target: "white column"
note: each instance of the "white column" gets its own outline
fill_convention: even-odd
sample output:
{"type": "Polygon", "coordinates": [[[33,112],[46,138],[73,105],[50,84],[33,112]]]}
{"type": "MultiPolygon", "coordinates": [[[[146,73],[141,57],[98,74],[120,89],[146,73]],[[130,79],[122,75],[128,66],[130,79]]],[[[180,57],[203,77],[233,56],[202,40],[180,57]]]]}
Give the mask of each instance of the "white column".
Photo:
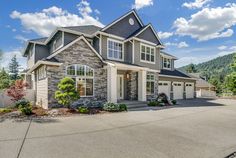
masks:
{"type": "Polygon", "coordinates": [[[117,70],[116,66],[108,64],[107,69],[107,101],[110,102],[117,103],[117,70]]]}
{"type": "Polygon", "coordinates": [[[139,71],[138,74],[138,100],[141,101],[146,101],[146,71],[142,70],[143,71],[139,71]]]}

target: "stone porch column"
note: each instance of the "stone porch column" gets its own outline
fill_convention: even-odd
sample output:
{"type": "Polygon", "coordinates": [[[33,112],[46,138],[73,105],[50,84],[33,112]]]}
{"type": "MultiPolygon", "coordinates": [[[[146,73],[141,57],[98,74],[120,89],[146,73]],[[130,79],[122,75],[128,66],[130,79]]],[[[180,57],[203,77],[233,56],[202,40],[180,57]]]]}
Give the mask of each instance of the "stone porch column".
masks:
{"type": "Polygon", "coordinates": [[[107,70],[107,100],[108,102],[117,103],[117,69],[115,65],[109,64],[108,63],[107,70]]]}
{"type": "Polygon", "coordinates": [[[143,70],[142,70],[138,72],[138,100],[140,101],[144,101],[148,100],[146,98],[146,76],[147,72],[143,70]]]}

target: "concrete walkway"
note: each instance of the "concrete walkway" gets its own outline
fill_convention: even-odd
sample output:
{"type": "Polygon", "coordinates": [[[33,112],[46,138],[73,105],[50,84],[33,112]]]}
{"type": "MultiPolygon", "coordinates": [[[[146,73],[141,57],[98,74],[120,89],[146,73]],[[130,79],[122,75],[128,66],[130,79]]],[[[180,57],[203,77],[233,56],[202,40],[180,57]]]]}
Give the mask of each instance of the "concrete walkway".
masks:
{"type": "Polygon", "coordinates": [[[198,99],[194,100],[180,101],[181,105],[172,108],[161,110],[143,110],[128,112],[86,116],[78,116],[61,118],[47,119],[19,120],[8,120],[0,119],[0,157],[3,158],[93,158],[183,158],[223,158],[236,150],[236,100],[214,100],[198,99]]]}

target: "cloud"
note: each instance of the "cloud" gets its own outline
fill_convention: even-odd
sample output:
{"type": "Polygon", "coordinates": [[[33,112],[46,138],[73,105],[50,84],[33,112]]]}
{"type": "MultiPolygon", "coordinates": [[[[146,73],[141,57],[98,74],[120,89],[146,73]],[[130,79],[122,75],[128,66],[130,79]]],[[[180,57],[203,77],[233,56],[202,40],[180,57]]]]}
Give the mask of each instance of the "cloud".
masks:
{"type": "Polygon", "coordinates": [[[17,60],[19,63],[20,67],[20,71],[26,68],[26,58],[22,56],[21,52],[22,48],[17,48],[12,50],[4,52],[3,53],[3,59],[0,63],[0,67],[4,67],[4,68],[8,69],[8,66],[13,56],[16,55],[17,59],[17,60]]]}
{"type": "Polygon", "coordinates": [[[10,16],[13,19],[18,19],[20,20],[22,25],[26,30],[35,32],[36,33],[41,36],[49,36],[52,31],[57,27],[74,26],[83,25],[87,25],[91,24],[102,27],[104,26],[99,20],[96,16],[96,18],[92,16],[93,11],[90,6],[90,5],[86,0],[82,0],[78,5],[77,3],[77,8],[79,12],[80,15],[70,13],[66,10],[64,10],[55,6],[45,9],[39,12],[27,13],[22,13],[16,10],[11,13],[10,16]]]}
{"type": "Polygon", "coordinates": [[[224,50],[228,47],[223,45],[221,46],[219,46],[218,49],[220,50],[224,50]]]}
{"type": "Polygon", "coordinates": [[[196,0],[193,2],[186,2],[182,4],[182,7],[185,7],[189,9],[194,9],[201,8],[206,4],[210,2],[212,0],[196,0]]]}
{"type": "Polygon", "coordinates": [[[236,4],[234,3],[230,3],[232,4],[228,4],[223,7],[211,8],[205,8],[198,12],[192,15],[190,19],[186,19],[182,17],[176,19],[173,25],[173,26],[176,30],[176,34],[180,35],[181,36],[189,36],[200,41],[207,41],[207,40],[232,36],[234,32],[231,28],[231,27],[236,25],[236,4]]]}
{"type": "Polygon", "coordinates": [[[186,48],[190,46],[184,41],[183,41],[179,43],[174,43],[168,42],[164,45],[166,46],[175,46],[179,48],[186,48]]]}
{"type": "Polygon", "coordinates": [[[20,41],[22,43],[26,42],[27,41],[29,40],[21,35],[16,35],[15,38],[16,39],[20,41]]]}
{"type": "Polygon", "coordinates": [[[135,4],[131,6],[133,7],[131,8],[134,8],[138,10],[145,7],[150,6],[154,5],[153,4],[153,0],[135,0],[135,4]]]}
{"type": "Polygon", "coordinates": [[[173,34],[172,32],[164,32],[160,31],[159,33],[158,31],[158,37],[159,35],[160,39],[166,39],[174,35],[173,34]]]}

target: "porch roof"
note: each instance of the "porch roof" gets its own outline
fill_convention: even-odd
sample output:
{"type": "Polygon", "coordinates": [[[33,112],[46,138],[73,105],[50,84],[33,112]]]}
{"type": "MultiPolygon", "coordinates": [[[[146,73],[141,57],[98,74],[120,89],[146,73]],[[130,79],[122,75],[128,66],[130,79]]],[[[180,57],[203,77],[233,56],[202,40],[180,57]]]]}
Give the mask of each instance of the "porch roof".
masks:
{"type": "Polygon", "coordinates": [[[138,71],[142,70],[156,72],[161,72],[158,70],[156,70],[145,67],[139,65],[127,63],[117,61],[109,60],[107,60],[103,61],[107,64],[109,64],[109,65],[117,67],[117,69],[124,70],[138,71]]]}

